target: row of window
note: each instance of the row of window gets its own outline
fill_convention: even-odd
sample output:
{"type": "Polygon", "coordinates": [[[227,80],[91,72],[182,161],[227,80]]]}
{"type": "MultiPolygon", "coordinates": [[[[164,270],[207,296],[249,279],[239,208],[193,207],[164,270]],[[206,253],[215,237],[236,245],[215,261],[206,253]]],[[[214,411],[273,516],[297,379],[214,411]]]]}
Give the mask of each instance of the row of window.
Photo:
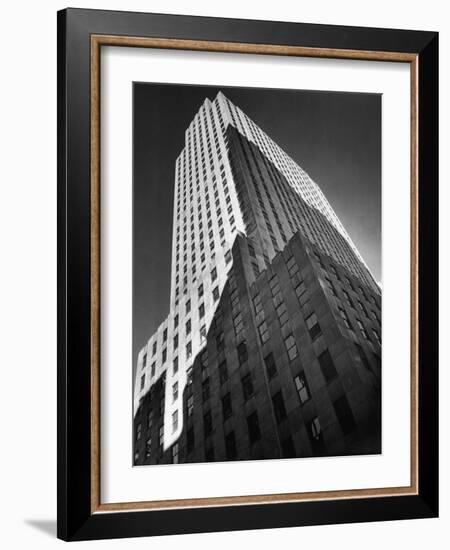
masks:
{"type": "MultiPolygon", "coordinates": [[[[342,283],[343,282],[355,293],[360,295],[367,302],[371,301],[375,308],[379,309],[379,305],[376,297],[371,293],[365,290],[363,286],[355,284],[349,276],[340,274],[334,265],[330,262],[328,267],[324,262],[324,258],[315,251],[313,254],[323,271],[326,273],[330,270],[338,281],[342,283]]],[[[329,277],[325,276],[325,281],[329,289],[333,295],[337,296],[336,290],[333,283],[329,277]]],[[[367,318],[371,319],[366,307],[361,300],[357,298],[357,303],[367,318]]],[[[352,308],[356,309],[348,293],[345,289],[342,289],[346,296],[346,300],[352,308]]],[[[378,314],[374,311],[372,311],[373,317],[379,322],[378,314]]]]}
{"type": "MultiPolygon", "coordinates": [[[[281,297],[281,292],[277,278],[273,276],[269,283],[274,301],[277,305],[276,309],[281,326],[287,322],[288,317],[285,305],[281,297]]],[[[314,311],[305,320],[312,341],[321,334],[321,329],[314,311]]],[[[328,381],[337,374],[330,358],[326,355],[319,359],[325,379],[328,381]]],[[[285,338],[286,349],[290,361],[294,360],[298,354],[297,345],[292,333],[285,338]]],[[[242,315],[239,310],[232,319],[237,340],[243,335],[244,325],[242,315]]],[[[268,341],[270,337],[266,321],[262,320],[258,326],[259,339],[263,345],[268,341]]],[[[247,359],[248,355],[245,340],[240,343],[237,349],[239,362],[241,366],[247,359]]],[[[253,306],[257,317],[263,316],[263,308],[259,294],[253,296],[253,306]]],[[[348,330],[353,330],[349,319],[344,309],[339,306],[339,312],[348,330]]],[[[216,346],[218,351],[224,349],[224,336],[222,331],[216,335],[216,346]]],[[[292,256],[287,262],[288,269],[291,275],[296,275],[298,271],[297,264],[292,262],[292,256]]],[[[230,294],[232,307],[239,303],[239,296],[235,287],[230,294]]],[[[359,328],[365,339],[369,340],[368,333],[360,320],[356,319],[359,328]]],[[[186,358],[190,358],[192,354],[192,345],[189,341],[186,346],[186,358]]],[[[373,334],[379,344],[381,344],[380,336],[376,330],[372,329],[373,334]]],[[[190,334],[191,323],[189,319],[186,324],[186,333],[190,334]]],[[[204,307],[202,304],[199,310],[200,318],[204,315],[204,307]]],[[[178,358],[175,358],[174,373],[178,370],[178,358]]],[[[141,379],[141,389],[145,386],[145,373],[141,379]]]]}
{"type": "MultiPolygon", "coordinates": [[[[224,252],[225,265],[228,266],[232,259],[232,253],[230,249],[229,249],[224,252]]],[[[179,306],[180,296],[180,289],[177,285],[175,292],[175,307],[179,306]]],[[[188,295],[188,280],[187,275],[183,281],[183,291],[184,295],[188,295]]],[[[202,272],[206,268],[206,264],[204,263],[206,258],[204,254],[202,254],[201,259],[202,263],[201,268],[202,272]]],[[[195,266],[193,266],[193,277],[191,282],[193,286],[196,281],[195,270],[195,266]]],[[[215,253],[213,253],[210,259],[212,263],[215,258],[215,253]]],[[[190,300],[188,299],[186,303],[186,307],[190,307],[190,300]]],[[[217,273],[216,276],[211,279],[213,283],[217,277],[217,273]]],[[[221,242],[222,247],[225,248],[226,244],[221,242]]],[[[210,272],[213,273],[214,269],[210,272]]],[[[210,276],[213,277],[213,275],[210,276]]]]}
{"type": "MultiPolygon", "coordinates": [[[[355,428],[355,419],[346,396],[342,395],[333,402],[334,411],[344,435],[351,433],[355,428]]],[[[318,453],[322,452],[325,448],[320,419],[316,416],[305,424],[306,430],[309,437],[313,452],[318,453]]],[[[247,431],[250,445],[259,441],[262,437],[258,413],[254,411],[246,416],[247,431]]],[[[272,408],[278,425],[287,418],[287,414],[281,390],[272,396],[272,408]]],[[[237,453],[236,440],[234,431],[229,431],[225,437],[225,446],[227,459],[237,459],[237,453]]],[[[204,439],[208,439],[213,431],[213,426],[211,410],[207,410],[203,416],[203,431],[204,439]]],[[[282,443],[282,454],[286,457],[295,456],[295,448],[290,435],[282,443]]],[[[222,407],[224,419],[230,418],[232,411],[230,393],[222,398],[222,407]]],[[[191,425],[187,430],[187,454],[193,452],[195,448],[195,438],[194,429],[191,425]]],[[[150,434],[146,440],[145,451],[145,458],[149,459],[152,454],[152,438],[150,434]]],[[[161,454],[164,437],[164,426],[160,425],[158,432],[158,441],[159,451],[161,454]]],[[[175,443],[172,449],[172,462],[177,464],[179,457],[179,444],[175,443]]],[[[178,429],[178,411],[174,411],[172,418],[174,432],[178,429]]],[[[136,427],[136,442],[140,441],[142,434],[142,424],[138,423],[136,427]]],[[[136,451],[135,460],[139,460],[139,455],[136,451]]],[[[299,393],[305,390],[300,385],[299,393]]]]}
{"type": "MultiPolygon", "coordinates": [[[[232,234],[235,229],[235,220],[232,212],[231,199],[225,176],[224,166],[221,164],[219,169],[222,180],[222,186],[225,198],[225,203],[229,217],[230,230],[232,234]]],[[[220,204],[218,187],[216,182],[217,176],[213,173],[212,180],[213,182],[214,196],[217,213],[219,232],[219,240],[222,241],[222,246],[225,247],[225,232],[222,226],[222,221],[220,204]]],[[[206,214],[208,221],[210,248],[214,249],[214,233],[212,229],[212,224],[209,194],[207,187],[204,194],[205,198],[206,214]]],[[[180,268],[179,260],[180,238],[181,229],[180,218],[180,206],[178,202],[177,211],[176,242],[176,247],[175,270],[178,275],[180,268]]],[[[202,214],[202,206],[199,199],[198,210],[198,233],[200,241],[200,250],[204,249],[204,240],[202,214]]],[[[187,233],[188,229],[187,222],[187,213],[185,213],[183,223],[184,259],[184,264],[183,268],[185,273],[187,272],[187,233]]],[[[191,250],[194,251],[195,247],[195,224],[193,200],[192,189],[191,190],[191,250]]],[[[195,267],[195,253],[192,258],[193,270],[195,267]]],[[[200,180],[197,186],[198,193],[200,189],[200,180]]],[[[183,210],[186,212],[186,203],[183,210]]],[[[221,155],[219,150],[219,157],[221,155]]]]}
{"type": "MultiPolygon", "coordinates": [[[[318,225],[314,223],[313,218],[309,219],[308,216],[299,216],[300,209],[294,210],[292,206],[296,201],[298,207],[302,206],[302,210],[308,210],[297,193],[293,191],[291,186],[281,177],[279,173],[267,159],[261,155],[258,156],[260,162],[257,162],[252,150],[247,147],[242,147],[250,172],[259,175],[259,179],[253,181],[255,190],[266,224],[273,247],[276,252],[278,249],[277,240],[273,231],[272,223],[270,222],[261,193],[260,188],[265,190],[265,200],[269,203],[271,212],[273,216],[283,243],[287,243],[287,239],[278,213],[281,212],[285,215],[285,221],[289,226],[292,235],[295,231],[293,220],[297,227],[302,229],[304,234],[314,237],[318,232],[313,229],[318,225]],[[267,174],[263,176],[260,169],[261,163],[265,167],[267,174]],[[272,199],[273,196],[277,196],[279,204],[275,207],[272,199]],[[271,190],[268,189],[267,182],[271,181],[271,190]],[[254,162],[250,163],[249,154],[254,162]],[[306,224],[308,230],[306,232],[304,224],[306,224]]],[[[339,248],[338,243],[335,243],[334,249],[339,253],[339,248]]],[[[342,256],[341,261],[345,262],[345,258],[342,256]]]]}
{"type": "MultiPolygon", "coordinates": [[[[344,308],[338,305],[338,310],[339,314],[343,321],[345,326],[351,333],[355,334],[353,326],[344,308]]],[[[365,326],[361,320],[355,317],[356,323],[360,332],[365,340],[369,342],[371,341],[367,330],[365,326]]],[[[374,328],[370,328],[372,334],[377,343],[381,346],[381,337],[379,332],[374,328]]]]}

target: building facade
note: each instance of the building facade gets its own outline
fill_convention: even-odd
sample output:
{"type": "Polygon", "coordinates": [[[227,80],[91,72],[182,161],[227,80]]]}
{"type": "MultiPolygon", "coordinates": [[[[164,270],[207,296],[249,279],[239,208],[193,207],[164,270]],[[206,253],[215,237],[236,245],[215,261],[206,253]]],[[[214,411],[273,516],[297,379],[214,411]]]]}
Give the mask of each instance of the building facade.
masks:
{"type": "Polygon", "coordinates": [[[185,133],[185,147],[176,160],[170,309],[169,315],[139,354],[134,391],[134,464],[145,464],[372,453],[381,452],[381,299],[379,287],[316,183],[237,107],[220,92],[212,103],[207,98],[185,133]]]}

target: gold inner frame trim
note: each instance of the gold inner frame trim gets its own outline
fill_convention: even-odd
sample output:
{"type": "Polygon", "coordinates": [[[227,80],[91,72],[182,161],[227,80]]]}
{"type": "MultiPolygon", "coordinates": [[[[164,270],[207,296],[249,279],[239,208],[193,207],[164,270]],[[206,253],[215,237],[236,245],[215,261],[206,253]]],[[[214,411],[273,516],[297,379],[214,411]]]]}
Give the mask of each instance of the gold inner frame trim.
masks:
{"type": "Polygon", "coordinates": [[[90,98],[91,125],[90,129],[91,229],[91,401],[91,513],[209,507],[295,502],[402,496],[418,494],[418,222],[418,55],[409,53],[319,48],[226,42],[134,37],[109,35],[91,35],[90,98]],[[410,195],[411,251],[411,379],[410,398],[411,402],[410,473],[410,485],[401,487],[374,488],[347,490],[236,496],[109,503],[101,503],[100,446],[100,285],[100,198],[101,191],[100,168],[100,92],[101,86],[100,55],[102,46],[132,47],[231,53],[378,61],[408,63],[410,67],[410,94],[411,106],[410,119],[411,141],[410,145],[411,191],[410,195]]]}

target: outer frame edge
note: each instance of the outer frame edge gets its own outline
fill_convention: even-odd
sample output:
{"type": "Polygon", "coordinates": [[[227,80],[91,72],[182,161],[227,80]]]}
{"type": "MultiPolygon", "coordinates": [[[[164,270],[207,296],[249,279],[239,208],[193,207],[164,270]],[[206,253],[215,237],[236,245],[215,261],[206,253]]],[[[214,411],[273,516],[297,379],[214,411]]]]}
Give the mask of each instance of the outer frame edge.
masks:
{"type": "Polygon", "coordinates": [[[419,280],[419,332],[422,336],[419,347],[419,390],[419,494],[430,509],[434,517],[439,517],[439,399],[438,384],[439,380],[438,313],[439,306],[438,295],[438,218],[439,214],[438,203],[438,165],[439,157],[438,142],[439,134],[438,101],[439,97],[438,78],[439,63],[438,54],[439,33],[432,33],[432,37],[419,54],[419,83],[418,126],[419,146],[418,151],[419,189],[419,280]]]}
{"type": "MultiPolygon", "coordinates": [[[[149,535],[176,534],[172,527],[169,531],[150,527],[147,533],[133,532],[135,524],[144,514],[150,519],[150,514],[161,514],[167,512],[128,512],[117,514],[93,514],[76,527],[68,519],[67,475],[70,470],[66,444],[66,438],[70,436],[67,426],[66,368],[65,355],[66,350],[65,341],[67,331],[65,302],[67,286],[65,266],[66,242],[67,234],[65,230],[66,216],[66,165],[67,146],[66,133],[67,129],[66,106],[67,97],[66,80],[66,49],[67,15],[83,15],[82,20],[96,13],[98,15],[102,10],[71,9],[58,12],[58,211],[58,341],[62,336],[63,342],[58,343],[58,513],[58,537],[64,540],[91,540],[101,538],[124,537],[149,535]],[[122,532],[110,532],[115,522],[122,532]],[[122,521],[117,522],[117,515],[122,516],[122,521]],[[127,526],[123,526],[124,521],[128,522],[127,526]]],[[[425,489],[419,480],[420,487],[419,496],[400,497],[410,504],[414,509],[409,518],[434,517],[438,515],[437,473],[433,478],[433,487],[425,489]]],[[[417,35],[429,40],[420,53],[421,57],[430,57],[429,62],[436,67],[434,86],[437,85],[437,33],[426,33],[422,31],[414,31],[417,35]],[[436,47],[430,45],[436,41],[436,47]]],[[[311,522],[295,514],[294,520],[289,516],[289,522],[275,522],[266,524],[266,528],[324,524],[331,522],[321,519],[311,522]]],[[[223,525],[213,531],[255,529],[265,527],[260,525],[241,525],[223,525]]],[[[372,519],[340,517],[332,523],[371,521],[372,519]]],[[[176,533],[201,532],[209,532],[213,530],[208,527],[194,530],[179,528],[176,533]]],[[[384,511],[384,517],[376,518],[378,520],[408,519],[384,511]]],[[[437,222],[429,230],[430,237],[436,237],[437,222]]],[[[437,391],[437,371],[433,380],[432,395],[437,391]]],[[[435,123],[431,120],[432,132],[437,138],[437,117],[435,123]]],[[[437,427],[433,430],[435,439],[434,449],[437,449],[437,427]]],[[[437,361],[437,350],[430,342],[431,349],[437,361]]],[[[426,102],[420,89],[419,94],[419,103],[426,102]]],[[[182,511],[169,511],[172,517],[182,511]]],[[[210,512],[210,508],[201,508],[200,512],[210,512]]],[[[130,12],[114,12],[119,16],[130,12]]],[[[437,189],[435,195],[432,202],[437,202],[437,189]]],[[[437,252],[433,257],[435,264],[437,259],[437,252]]],[[[437,467],[437,454],[433,465],[437,467]]],[[[421,458],[426,449],[421,448],[421,458]]],[[[433,300],[437,300],[437,290],[433,300]]],[[[419,158],[422,151],[419,145],[419,158]]],[[[250,24],[250,20],[241,20],[250,24]]],[[[282,22],[275,23],[283,26],[282,22]]],[[[87,28],[82,31],[88,33],[87,28]]]]}
{"type": "Polygon", "coordinates": [[[65,202],[66,198],[66,168],[65,164],[66,156],[66,115],[65,111],[66,91],[66,10],[57,11],[57,153],[57,310],[57,450],[57,537],[64,540],[68,540],[67,523],[67,485],[66,481],[67,469],[67,452],[65,441],[67,432],[65,391],[66,383],[66,364],[65,360],[66,346],[66,323],[65,319],[66,311],[66,268],[65,264],[66,248],[66,234],[65,230],[66,216],[65,202]]]}

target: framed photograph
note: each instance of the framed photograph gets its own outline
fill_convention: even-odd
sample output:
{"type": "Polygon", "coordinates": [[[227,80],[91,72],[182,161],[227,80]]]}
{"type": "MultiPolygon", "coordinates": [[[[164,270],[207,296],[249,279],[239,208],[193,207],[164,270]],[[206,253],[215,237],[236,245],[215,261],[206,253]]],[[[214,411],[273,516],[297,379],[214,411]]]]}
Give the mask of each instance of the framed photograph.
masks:
{"type": "Polygon", "coordinates": [[[69,9],[58,12],[58,316],[58,537],[76,540],[432,517],[438,514],[437,230],[438,148],[438,35],[430,32],[69,9]]]}

